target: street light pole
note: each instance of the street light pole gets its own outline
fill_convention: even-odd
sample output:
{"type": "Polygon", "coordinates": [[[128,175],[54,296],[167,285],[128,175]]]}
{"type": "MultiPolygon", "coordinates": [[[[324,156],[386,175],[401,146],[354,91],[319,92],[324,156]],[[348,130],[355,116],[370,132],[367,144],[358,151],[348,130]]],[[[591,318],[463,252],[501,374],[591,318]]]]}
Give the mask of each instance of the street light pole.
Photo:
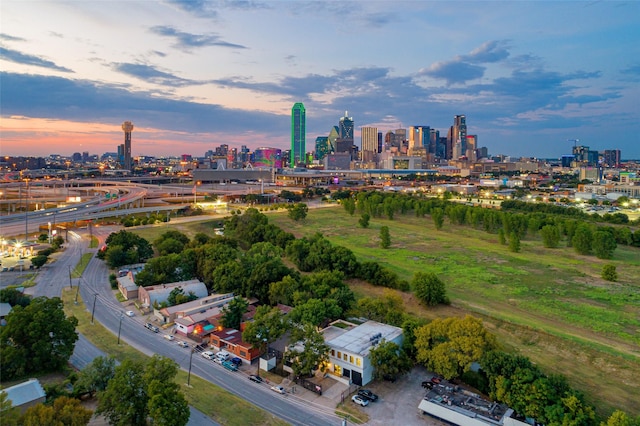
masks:
{"type": "Polygon", "coordinates": [[[187,386],[190,387],[190,379],[192,363],[192,358],[195,348],[193,347],[191,347],[190,357],[189,362],[188,377],[187,386]]]}
{"type": "Polygon", "coordinates": [[[96,300],[97,300],[98,293],[95,293],[94,295],[94,299],[92,311],[91,324],[94,324],[94,316],[96,304],[96,300]]]}
{"type": "Polygon", "coordinates": [[[120,340],[121,328],[122,320],[124,316],[124,315],[121,314],[120,316],[119,323],[118,336],[117,340],[117,344],[120,345],[120,340]]]}

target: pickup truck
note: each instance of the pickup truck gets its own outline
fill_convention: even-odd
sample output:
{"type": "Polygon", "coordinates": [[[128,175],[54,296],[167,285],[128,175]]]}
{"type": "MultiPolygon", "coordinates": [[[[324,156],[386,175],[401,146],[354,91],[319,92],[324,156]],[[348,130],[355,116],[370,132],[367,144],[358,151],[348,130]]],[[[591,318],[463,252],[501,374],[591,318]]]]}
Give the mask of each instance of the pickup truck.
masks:
{"type": "Polygon", "coordinates": [[[236,371],[238,370],[237,366],[233,363],[229,361],[225,361],[223,362],[222,363],[223,367],[230,371],[236,371]]]}

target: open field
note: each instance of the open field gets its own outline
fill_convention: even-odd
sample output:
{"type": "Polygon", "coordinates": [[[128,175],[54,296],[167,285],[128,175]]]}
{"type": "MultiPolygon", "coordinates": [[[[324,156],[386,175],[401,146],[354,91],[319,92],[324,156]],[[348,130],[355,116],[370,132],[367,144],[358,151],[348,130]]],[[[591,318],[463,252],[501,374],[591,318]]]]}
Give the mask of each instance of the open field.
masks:
{"type": "MultiPolygon", "coordinates": [[[[187,372],[179,370],[176,380],[190,405],[196,408],[221,424],[242,426],[247,425],[262,425],[267,426],[288,424],[244,400],[197,376],[191,375],[191,387],[186,387],[187,377],[187,372]]],[[[80,299],[78,305],[74,303],[75,293],[74,289],[63,289],[62,298],[67,315],[74,315],[79,321],[77,330],[84,335],[96,346],[104,352],[112,355],[121,362],[128,359],[146,362],[148,357],[122,341],[120,345],[117,344],[117,337],[98,323],[91,324],[91,317],[85,305],[80,299]]]]}
{"type": "MultiPolygon", "coordinates": [[[[498,237],[472,228],[446,225],[440,232],[436,230],[430,218],[417,218],[412,214],[396,216],[395,220],[373,218],[368,229],[358,228],[359,215],[349,216],[340,206],[333,208],[311,209],[306,220],[294,223],[285,213],[267,213],[271,222],[300,237],[320,232],[333,243],[351,249],[359,260],[378,261],[409,281],[416,271],[434,271],[446,284],[453,305],[426,309],[409,293],[399,293],[404,302],[406,312],[425,319],[471,314],[481,318],[506,349],[521,353],[539,365],[547,374],[555,373],[564,374],[575,388],[583,391],[601,416],[608,416],[612,410],[618,408],[634,415],[640,415],[640,334],[640,249],[619,246],[612,260],[604,261],[592,256],[578,256],[571,248],[545,249],[537,237],[523,239],[520,253],[513,253],[498,243],[498,237]],[[616,264],[619,277],[618,283],[606,282],[599,277],[604,263],[616,264]],[[379,231],[384,224],[390,228],[392,247],[386,251],[378,247],[379,231]]],[[[174,227],[191,237],[197,232],[212,233],[214,220],[181,224],[174,227]]],[[[352,289],[359,295],[382,295],[384,291],[394,291],[358,282],[350,282],[352,289]]],[[[144,227],[134,231],[151,241],[165,231],[166,227],[144,227]]]]}
{"type": "MultiPolygon", "coordinates": [[[[616,251],[614,259],[605,261],[589,256],[576,255],[572,248],[545,249],[537,238],[523,239],[521,252],[513,253],[498,243],[498,237],[473,228],[447,225],[440,231],[436,230],[431,219],[397,215],[396,220],[372,219],[369,230],[357,227],[358,215],[350,216],[341,208],[310,210],[305,222],[294,222],[283,214],[269,215],[270,221],[300,237],[320,232],[333,243],[351,249],[359,259],[380,262],[409,281],[416,271],[434,271],[445,281],[452,303],[450,307],[425,309],[409,294],[402,294],[407,312],[426,318],[471,314],[481,317],[506,347],[519,352],[538,364],[548,373],[559,373],[567,376],[574,387],[584,391],[602,415],[617,407],[638,416],[640,395],[640,250],[621,246],[616,251]],[[599,277],[604,263],[616,264],[619,276],[618,283],[609,283],[599,277]],[[385,225],[390,229],[392,246],[389,250],[379,249],[379,229],[385,225]]],[[[383,289],[370,286],[365,283],[352,283],[352,288],[359,294],[382,294],[383,289]]]]}

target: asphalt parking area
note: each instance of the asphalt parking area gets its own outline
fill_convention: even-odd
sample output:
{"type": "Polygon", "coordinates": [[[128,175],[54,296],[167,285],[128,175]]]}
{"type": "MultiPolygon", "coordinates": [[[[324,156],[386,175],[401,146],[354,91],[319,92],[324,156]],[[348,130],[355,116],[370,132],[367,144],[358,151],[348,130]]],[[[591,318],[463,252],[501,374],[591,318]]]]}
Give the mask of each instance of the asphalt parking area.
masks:
{"type": "Polygon", "coordinates": [[[422,381],[426,380],[432,376],[424,367],[413,367],[411,372],[400,378],[394,383],[383,381],[375,382],[363,388],[371,390],[379,396],[379,400],[360,409],[369,415],[369,421],[366,425],[401,425],[444,426],[448,424],[427,415],[423,415],[417,407],[426,393],[421,386],[422,381]]]}

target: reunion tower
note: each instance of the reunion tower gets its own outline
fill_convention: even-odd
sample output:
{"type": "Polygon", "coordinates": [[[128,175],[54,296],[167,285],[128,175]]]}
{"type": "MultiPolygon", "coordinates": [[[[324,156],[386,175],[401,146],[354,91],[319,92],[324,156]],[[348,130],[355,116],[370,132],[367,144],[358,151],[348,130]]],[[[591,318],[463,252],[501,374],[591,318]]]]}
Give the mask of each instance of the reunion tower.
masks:
{"type": "Polygon", "coordinates": [[[133,123],[129,121],[125,121],[122,125],[122,129],[124,132],[125,137],[124,144],[124,163],[123,168],[127,170],[132,170],[131,147],[131,134],[134,128],[133,123]]]}

